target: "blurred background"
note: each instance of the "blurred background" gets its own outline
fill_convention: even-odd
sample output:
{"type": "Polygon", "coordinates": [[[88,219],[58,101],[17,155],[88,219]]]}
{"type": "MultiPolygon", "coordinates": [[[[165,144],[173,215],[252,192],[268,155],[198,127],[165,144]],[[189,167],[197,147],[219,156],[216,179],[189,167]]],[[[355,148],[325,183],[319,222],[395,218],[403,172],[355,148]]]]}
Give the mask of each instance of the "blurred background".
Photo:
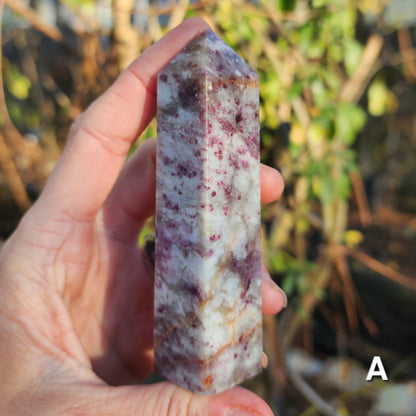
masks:
{"type": "MultiPolygon", "coordinates": [[[[199,1],[181,0],[4,0],[0,2],[2,10],[2,46],[0,106],[0,243],[6,239],[41,191],[64,146],[71,123],[97,97],[104,92],[126,66],[147,47],[188,16],[200,16],[260,74],[262,162],[280,169],[287,185],[282,200],[262,208],[264,257],[275,281],[283,287],[289,298],[288,307],[277,317],[264,318],[264,348],[270,363],[262,375],[247,383],[247,387],[261,395],[282,416],[343,415],[416,416],[416,98],[416,0],[203,0],[199,1]],[[376,377],[370,382],[365,380],[374,356],[380,356],[389,381],[376,377]]],[[[138,141],[157,135],[154,121],[138,141]]],[[[151,219],[140,237],[153,231],[151,219]]]]}

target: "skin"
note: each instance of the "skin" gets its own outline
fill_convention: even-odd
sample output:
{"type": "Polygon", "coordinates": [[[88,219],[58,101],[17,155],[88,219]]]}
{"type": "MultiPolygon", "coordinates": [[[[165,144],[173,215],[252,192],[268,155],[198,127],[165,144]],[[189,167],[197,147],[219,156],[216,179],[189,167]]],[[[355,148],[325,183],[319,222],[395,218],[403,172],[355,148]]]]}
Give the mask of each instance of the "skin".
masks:
{"type": "MultiPolygon", "coordinates": [[[[90,416],[95,415],[231,415],[234,408],[241,414],[272,415],[270,408],[255,394],[239,387],[211,397],[196,396],[166,381],[149,386],[132,385],[145,379],[152,372],[153,290],[152,267],[146,255],[137,245],[137,237],[144,222],[154,212],[155,190],[155,140],[145,141],[125,164],[126,156],[135,140],[154,115],[156,106],[156,76],[159,70],[193,38],[207,27],[202,20],[193,18],[186,21],[145,52],[119,78],[114,85],[77,120],[71,130],[67,145],[41,196],[24,217],[13,235],[5,244],[0,254],[0,414],[15,416],[28,415],[90,416]]],[[[283,180],[276,170],[261,166],[261,192],[263,204],[276,200],[283,191],[283,180]]],[[[263,268],[263,313],[276,314],[284,305],[286,299],[263,268]]]]}

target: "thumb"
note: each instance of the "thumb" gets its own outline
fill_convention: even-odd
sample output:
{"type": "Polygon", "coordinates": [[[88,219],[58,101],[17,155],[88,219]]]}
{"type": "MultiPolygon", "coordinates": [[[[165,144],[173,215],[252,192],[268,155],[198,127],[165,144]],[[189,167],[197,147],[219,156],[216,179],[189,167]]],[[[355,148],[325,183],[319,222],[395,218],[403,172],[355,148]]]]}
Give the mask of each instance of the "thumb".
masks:
{"type": "Polygon", "coordinates": [[[211,396],[198,396],[169,382],[163,382],[151,385],[115,387],[105,387],[102,393],[106,403],[96,414],[112,416],[130,415],[139,416],[273,416],[271,409],[262,399],[253,393],[241,387],[235,387],[225,392],[211,396]]]}
{"type": "Polygon", "coordinates": [[[235,387],[227,391],[211,396],[198,396],[169,382],[165,382],[149,385],[110,387],[94,377],[86,377],[80,382],[75,382],[72,377],[64,381],[61,377],[59,383],[53,382],[48,382],[43,385],[43,394],[36,393],[36,404],[26,396],[26,403],[35,414],[46,416],[50,415],[117,416],[273,416],[271,409],[262,399],[253,393],[241,387],[235,387]]]}

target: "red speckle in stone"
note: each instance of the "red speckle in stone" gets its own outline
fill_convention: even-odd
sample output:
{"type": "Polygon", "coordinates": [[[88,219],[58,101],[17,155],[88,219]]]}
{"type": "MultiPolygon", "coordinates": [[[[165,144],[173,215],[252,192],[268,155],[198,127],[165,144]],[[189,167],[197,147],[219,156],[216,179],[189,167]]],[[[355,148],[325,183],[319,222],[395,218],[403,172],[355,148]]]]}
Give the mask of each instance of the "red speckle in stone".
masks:
{"type": "Polygon", "coordinates": [[[192,241],[188,240],[184,240],[180,242],[180,244],[183,248],[188,249],[193,247],[194,245],[194,243],[192,241]]]}
{"type": "Polygon", "coordinates": [[[216,192],[214,190],[211,194],[212,197],[215,197],[216,196],[216,192]]]}
{"type": "Polygon", "coordinates": [[[163,82],[167,82],[167,75],[165,74],[161,74],[159,77],[159,79],[163,82]]]}
{"type": "Polygon", "coordinates": [[[259,145],[258,141],[257,136],[253,136],[255,137],[249,137],[245,139],[245,142],[248,150],[250,154],[253,158],[257,158],[259,154],[259,145]]]}
{"type": "Polygon", "coordinates": [[[214,211],[214,208],[212,204],[210,204],[209,207],[209,211],[212,212],[214,211]]]}
{"type": "Polygon", "coordinates": [[[217,240],[216,235],[214,234],[209,237],[210,241],[212,241],[212,242],[217,240]]]}
{"type": "Polygon", "coordinates": [[[194,156],[198,157],[201,156],[201,152],[198,150],[194,152],[194,156]]]}
{"type": "Polygon", "coordinates": [[[240,280],[241,279],[244,289],[244,293],[240,294],[243,299],[245,294],[248,290],[251,284],[252,276],[257,274],[261,267],[261,256],[260,251],[255,248],[250,251],[249,252],[248,245],[246,245],[246,256],[242,258],[237,258],[232,251],[230,255],[229,265],[229,269],[233,272],[239,275],[240,280]]]}
{"type": "Polygon", "coordinates": [[[162,287],[162,280],[160,278],[156,277],[155,282],[155,284],[156,288],[161,289],[162,287]]]}
{"type": "Polygon", "coordinates": [[[236,106],[240,105],[240,101],[239,98],[235,98],[235,100],[234,100],[236,105],[238,105],[236,106]]]}
{"type": "Polygon", "coordinates": [[[224,187],[224,191],[227,201],[229,201],[230,203],[232,196],[232,186],[226,186],[224,187]]]}
{"type": "Polygon", "coordinates": [[[173,221],[170,221],[166,223],[166,227],[170,229],[174,229],[178,228],[179,223],[178,225],[178,223],[173,221]]]}
{"type": "Polygon", "coordinates": [[[178,211],[179,209],[178,204],[175,204],[175,206],[171,200],[166,200],[165,203],[165,207],[174,211],[178,211]]]}
{"type": "Polygon", "coordinates": [[[224,212],[224,215],[227,216],[228,214],[228,207],[226,206],[222,208],[224,212]]]}
{"type": "Polygon", "coordinates": [[[198,116],[201,123],[204,123],[205,119],[205,111],[206,113],[205,109],[203,109],[199,112],[198,116]]]}
{"type": "Polygon", "coordinates": [[[200,205],[200,208],[203,209],[205,208],[205,205],[200,205]]]}
{"type": "Polygon", "coordinates": [[[237,199],[240,200],[242,200],[240,199],[242,198],[240,194],[237,199]]]}
{"type": "Polygon", "coordinates": [[[235,119],[235,121],[236,123],[240,123],[241,122],[243,118],[242,115],[241,110],[236,114],[235,119]]]}
{"type": "Polygon", "coordinates": [[[227,120],[221,120],[220,123],[225,133],[226,133],[230,135],[234,135],[236,132],[236,128],[234,124],[227,120]]]}
{"type": "Polygon", "coordinates": [[[237,358],[238,356],[238,354],[236,352],[234,355],[234,358],[237,358]]]}
{"type": "Polygon", "coordinates": [[[178,96],[181,102],[184,107],[190,107],[196,104],[197,99],[197,95],[200,88],[200,79],[191,79],[184,81],[179,91],[178,96]]]}
{"type": "Polygon", "coordinates": [[[248,169],[249,167],[249,162],[247,160],[243,160],[242,162],[242,166],[244,169],[248,169]]]}
{"type": "Polygon", "coordinates": [[[158,313],[162,314],[163,313],[168,309],[167,305],[160,305],[157,309],[158,313]]]}
{"type": "Polygon", "coordinates": [[[194,166],[190,165],[186,165],[186,166],[180,163],[176,166],[176,175],[180,178],[182,178],[184,176],[190,178],[190,179],[195,177],[197,174],[197,172],[194,166]]]}
{"type": "Polygon", "coordinates": [[[183,282],[182,287],[183,291],[188,294],[197,298],[198,298],[199,301],[202,301],[202,295],[199,287],[191,282],[183,282]]]}

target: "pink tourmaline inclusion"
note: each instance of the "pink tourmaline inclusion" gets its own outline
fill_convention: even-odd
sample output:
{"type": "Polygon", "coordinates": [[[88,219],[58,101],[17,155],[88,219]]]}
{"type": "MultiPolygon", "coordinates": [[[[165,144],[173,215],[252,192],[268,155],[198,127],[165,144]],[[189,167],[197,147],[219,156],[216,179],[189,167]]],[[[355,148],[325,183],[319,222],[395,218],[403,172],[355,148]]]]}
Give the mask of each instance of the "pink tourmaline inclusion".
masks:
{"type": "Polygon", "coordinates": [[[155,279],[155,327],[154,332],[155,366],[166,378],[196,393],[213,394],[229,388],[261,372],[262,350],[260,217],[258,90],[258,76],[228,45],[208,29],[185,47],[165,68],[158,76],[158,130],[155,279]]]}

